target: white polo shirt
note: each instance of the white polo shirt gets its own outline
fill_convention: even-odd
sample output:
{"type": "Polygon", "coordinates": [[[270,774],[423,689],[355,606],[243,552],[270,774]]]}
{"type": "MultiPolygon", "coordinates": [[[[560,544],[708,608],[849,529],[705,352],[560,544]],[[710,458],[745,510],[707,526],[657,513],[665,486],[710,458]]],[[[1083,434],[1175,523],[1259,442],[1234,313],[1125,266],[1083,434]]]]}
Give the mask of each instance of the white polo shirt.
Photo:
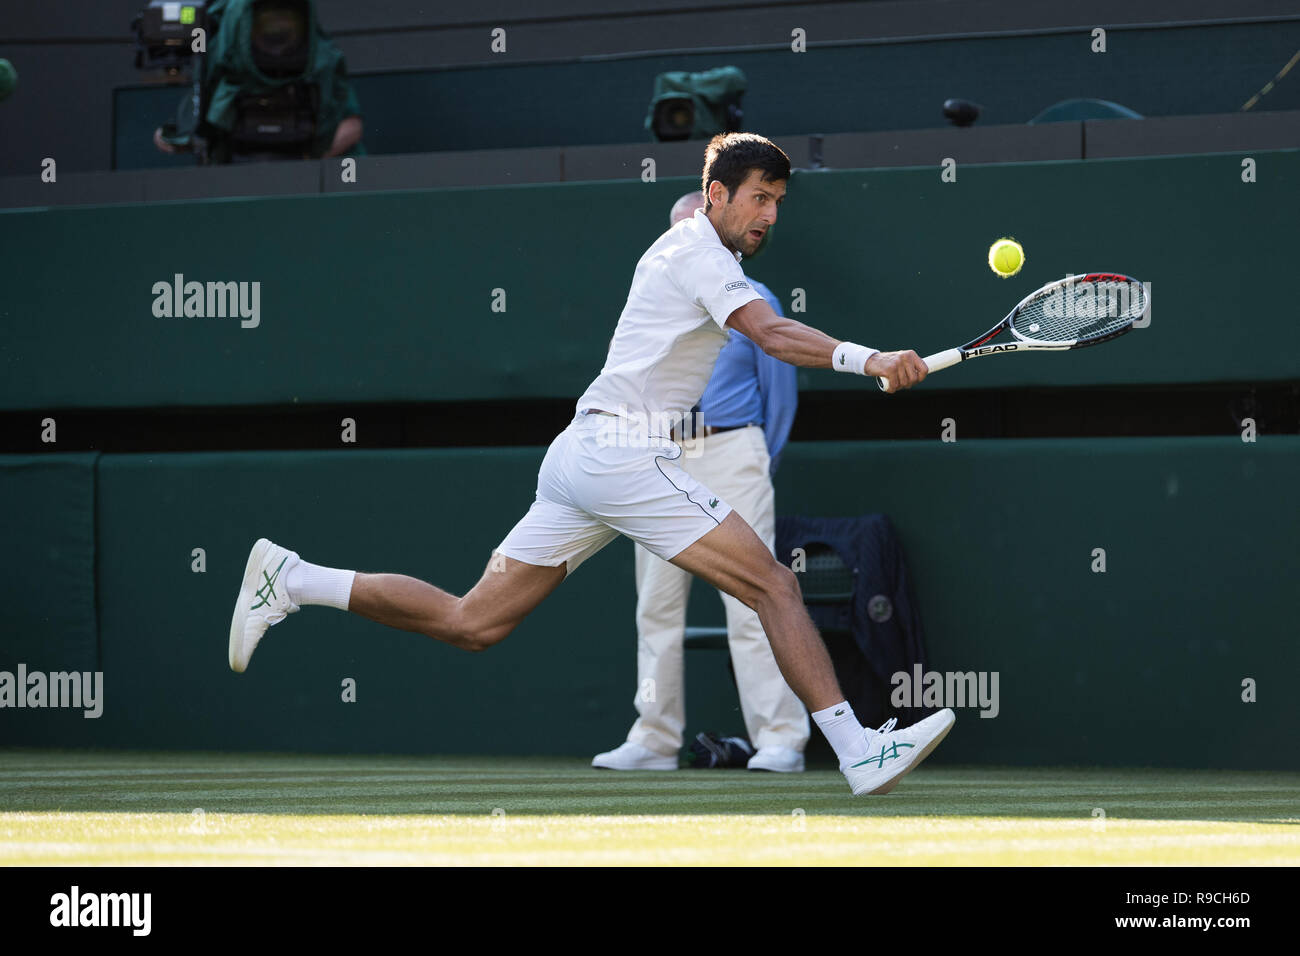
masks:
{"type": "Polygon", "coordinates": [[[650,416],[651,421],[685,416],[702,396],[719,353],[728,340],[725,324],[732,312],[751,301],[763,298],[746,279],[739,265],[741,254],[726,250],[702,207],[691,219],[680,222],[664,233],[645,253],[637,264],[626,304],[619,319],[604,367],[577,403],[577,412],[591,409],[650,416]]]}

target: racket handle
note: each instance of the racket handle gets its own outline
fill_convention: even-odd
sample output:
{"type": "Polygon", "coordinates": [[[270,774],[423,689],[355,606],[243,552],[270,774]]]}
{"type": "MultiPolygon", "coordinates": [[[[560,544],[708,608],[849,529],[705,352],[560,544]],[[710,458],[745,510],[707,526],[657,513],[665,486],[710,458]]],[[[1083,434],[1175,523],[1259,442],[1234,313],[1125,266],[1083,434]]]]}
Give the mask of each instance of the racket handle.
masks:
{"type": "MultiPolygon", "coordinates": [[[[959,363],[962,359],[961,350],[954,348],[927,356],[922,359],[930,372],[941,370],[959,363]]],[[[885,377],[877,377],[877,382],[882,391],[887,391],[890,383],[885,377]]]]}

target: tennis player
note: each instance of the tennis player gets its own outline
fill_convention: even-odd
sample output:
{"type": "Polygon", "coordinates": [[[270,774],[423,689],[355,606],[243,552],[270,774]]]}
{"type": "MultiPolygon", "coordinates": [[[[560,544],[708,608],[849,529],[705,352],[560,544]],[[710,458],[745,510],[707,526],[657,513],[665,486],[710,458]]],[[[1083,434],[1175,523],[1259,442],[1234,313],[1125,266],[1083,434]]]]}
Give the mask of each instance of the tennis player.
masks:
{"type": "Polygon", "coordinates": [[[699,400],[731,328],[745,335],[766,353],[794,365],[890,379],[892,392],[921,382],[928,371],[915,351],[884,352],[834,338],[792,319],[780,317],[745,278],[738,262],[756,250],[777,218],[790,176],[789,158],[774,143],[753,133],[714,136],[706,148],[702,182],[706,205],[659,237],[640,258],[601,373],[577,402],[574,418],[550,446],[541,466],[534,503],[497,548],[479,582],[461,598],[408,575],[364,573],[318,566],[263,538],[250,552],[232,620],[229,641],[229,666],[242,673],[267,629],[307,604],[332,607],[471,651],[483,651],[501,641],[579,565],[621,534],[756,610],[782,674],[830,743],[854,795],[888,792],[938,745],[956,720],[949,708],[899,730],[892,719],[876,731],[861,727],[838,684],[829,655],[803,604],[797,575],[777,560],[741,516],[678,465],[685,449],[669,436],[699,400]]]}
{"type": "MultiPolygon", "coordinates": [[[[695,478],[725,498],[770,549],[775,544],[775,493],[772,481],[793,423],[798,404],[796,368],[764,353],[733,329],[717,360],[694,415],[699,419],[679,464],[695,478]]],[[[622,744],[593,758],[592,767],[624,771],[676,769],[685,729],[685,631],[692,575],[650,553],[640,545],[634,545],[637,598],[635,708],[638,715],[622,744]]],[[[798,773],[805,768],[804,750],[811,730],[806,708],[785,683],[756,613],[724,592],[719,592],[725,609],[726,635],[745,730],[756,751],[746,762],[749,770],[798,773]]],[[[693,217],[706,200],[702,191],[695,190],[680,197],[670,211],[670,226],[693,217]]],[[[779,300],[761,283],[747,275],[747,279],[779,315],[783,311],[779,300]]]]}

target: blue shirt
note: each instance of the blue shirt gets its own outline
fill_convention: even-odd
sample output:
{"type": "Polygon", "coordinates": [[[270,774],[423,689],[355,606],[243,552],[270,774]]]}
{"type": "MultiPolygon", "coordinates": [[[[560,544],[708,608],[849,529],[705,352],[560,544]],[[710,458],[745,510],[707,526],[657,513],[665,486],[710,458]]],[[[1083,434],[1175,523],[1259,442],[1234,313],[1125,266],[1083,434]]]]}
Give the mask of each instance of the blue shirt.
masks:
{"type": "MultiPolygon", "coordinates": [[[[728,328],[729,341],[722,349],[699,405],[701,422],[711,427],[734,427],[752,424],[762,426],[770,458],[770,473],[774,476],[797,410],[797,371],[794,366],[769,356],[741,333],[728,328]]],[[[751,278],[750,282],[779,315],[784,315],[780,303],[768,288],[751,278]]]]}

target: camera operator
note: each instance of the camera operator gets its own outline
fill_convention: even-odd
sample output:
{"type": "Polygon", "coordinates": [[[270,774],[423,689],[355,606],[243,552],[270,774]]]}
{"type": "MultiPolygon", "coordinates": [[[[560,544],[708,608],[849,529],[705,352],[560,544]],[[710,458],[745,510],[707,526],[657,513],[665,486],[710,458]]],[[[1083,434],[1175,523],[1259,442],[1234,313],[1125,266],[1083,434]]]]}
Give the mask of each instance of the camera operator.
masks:
{"type": "Polygon", "coordinates": [[[180,106],[181,122],[154,130],[154,145],[166,153],[197,151],[201,162],[221,163],[363,155],[361,110],[347,77],[345,59],[317,21],[313,0],[215,0],[205,11],[212,32],[208,50],[195,63],[196,88],[180,106]]]}

